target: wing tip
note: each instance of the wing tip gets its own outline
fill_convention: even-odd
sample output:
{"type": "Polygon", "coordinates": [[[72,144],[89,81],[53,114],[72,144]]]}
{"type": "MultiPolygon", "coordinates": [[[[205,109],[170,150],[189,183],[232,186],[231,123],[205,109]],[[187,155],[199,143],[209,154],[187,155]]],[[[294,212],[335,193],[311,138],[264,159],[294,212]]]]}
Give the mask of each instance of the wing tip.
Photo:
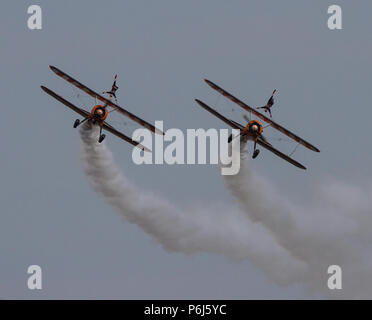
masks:
{"type": "Polygon", "coordinates": [[[136,145],[139,147],[140,147],[141,150],[147,152],[152,153],[152,151],[148,148],[147,147],[140,144],[141,145],[136,145]]]}
{"type": "Polygon", "coordinates": [[[40,85],[40,88],[45,92],[49,94],[49,93],[51,90],[46,87],[42,85],[40,85]]]}
{"type": "Polygon", "coordinates": [[[307,168],[303,165],[297,161],[293,159],[289,158],[293,161],[291,162],[289,162],[298,168],[305,170],[307,170],[307,168]]]}
{"type": "Polygon", "coordinates": [[[289,162],[298,168],[305,170],[307,170],[307,168],[305,166],[298,162],[292,159],[294,162],[289,162]]]}
{"type": "Polygon", "coordinates": [[[305,145],[307,148],[315,152],[320,152],[320,150],[316,147],[312,145],[308,144],[308,146],[305,145]]]}
{"type": "Polygon", "coordinates": [[[156,133],[156,134],[165,136],[165,133],[161,130],[155,127],[154,128],[154,133],[156,133]]]}
{"type": "Polygon", "coordinates": [[[198,99],[194,99],[196,103],[197,102],[201,107],[205,108],[204,107],[206,104],[202,101],[198,99]]]}
{"type": "Polygon", "coordinates": [[[56,72],[60,72],[60,70],[54,66],[53,65],[49,65],[49,67],[54,73],[59,74],[56,72]]]}
{"type": "Polygon", "coordinates": [[[210,110],[209,109],[211,108],[202,101],[198,99],[195,99],[195,100],[198,104],[198,105],[204,109],[210,110]]]}

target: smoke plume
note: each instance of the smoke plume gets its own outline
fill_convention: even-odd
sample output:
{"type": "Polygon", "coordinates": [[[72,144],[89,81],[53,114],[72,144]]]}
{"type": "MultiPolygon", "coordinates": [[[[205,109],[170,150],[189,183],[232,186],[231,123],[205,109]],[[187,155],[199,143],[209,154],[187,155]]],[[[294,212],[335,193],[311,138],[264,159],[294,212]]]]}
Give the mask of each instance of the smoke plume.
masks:
{"type": "MultiPolygon", "coordinates": [[[[372,298],[372,255],[371,251],[372,239],[372,191],[371,187],[362,188],[339,182],[334,182],[319,186],[317,191],[310,195],[312,203],[306,206],[296,204],[289,201],[282,195],[267,181],[252,170],[246,161],[242,161],[239,175],[231,176],[224,176],[226,186],[239,203],[242,210],[253,223],[257,223],[265,227],[271,234],[279,245],[287,250],[295,258],[304,263],[307,267],[299,279],[292,279],[302,283],[311,291],[319,292],[329,297],[372,298]],[[328,289],[327,284],[328,275],[327,270],[330,265],[339,265],[342,270],[343,289],[332,291],[328,289]]],[[[289,270],[282,270],[288,273],[293,272],[289,270]]]]}
{"type": "Polygon", "coordinates": [[[371,206],[372,188],[366,189],[336,183],[322,188],[316,197],[317,201],[313,206],[305,208],[292,203],[279,194],[271,184],[254,173],[250,168],[246,160],[241,161],[241,170],[237,176],[224,176],[226,185],[238,202],[241,208],[233,208],[220,204],[186,208],[182,209],[166,200],[154,194],[135,187],[116,166],[111,153],[104,144],[97,144],[98,129],[86,123],[80,130],[82,141],[82,158],[84,170],[94,190],[102,195],[105,201],[129,222],[137,225],[160,244],[165,250],[186,253],[205,252],[219,254],[236,260],[248,259],[266,273],[272,280],[281,285],[300,283],[311,291],[325,296],[357,298],[372,297],[372,262],[370,248],[372,237],[370,230],[372,223],[371,206]],[[340,265],[343,272],[343,289],[332,293],[327,287],[327,267],[334,264],[340,265]]]}
{"type": "Polygon", "coordinates": [[[81,152],[84,171],[88,178],[94,190],[103,196],[104,200],[128,221],[135,224],[161,244],[165,250],[185,253],[206,252],[225,255],[227,257],[238,260],[250,258],[271,277],[282,284],[287,284],[291,281],[280,270],[289,269],[295,272],[303,267],[302,262],[293,259],[287,251],[274,242],[274,238],[259,225],[251,223],[239,210],[218,203],[214,206],[192,207],[183,210],[150,192],[146,192],[135,187],[116,166],[111,153],[104,144],[97,143],[98,129],[87,123],[80,128],[82,143],[81,152]],[[262,240],[257,244],[257,238],[262,240]]]}

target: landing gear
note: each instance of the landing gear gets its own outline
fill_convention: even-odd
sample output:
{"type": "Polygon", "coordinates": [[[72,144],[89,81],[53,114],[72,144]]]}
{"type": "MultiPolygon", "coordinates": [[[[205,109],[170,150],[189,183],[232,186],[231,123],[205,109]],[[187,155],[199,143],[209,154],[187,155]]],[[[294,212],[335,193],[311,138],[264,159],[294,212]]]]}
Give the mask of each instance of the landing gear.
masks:
{"type": "Polygon", "coordinates": [[[254,143],[254,151],[252,157],[252,159],[254,159],[259,155],[260,151],[259,149],[256,149],[256,140],[254,143]]]}
{"type": "Polygon", "coordinates": [[[100,135],[98,141],[100,144],[105,138],[105,134],[102,134],[102,126],[100,126],[100,135]]]}
{"type": "Polygon", "coordinates": [[[105,134],[101,134],[98,141],[100,144],[105,138],[105,134]]]}
{"type": "Polygon", "coordinates": [[[76,119],[73,125],[73,126],[75,129],[78,125],[79,127],[80,121],[79,119],[78,119],[76,119]]]}
{"type": "Polygon", "coordinates": [[[76,119],[73,125],[74,128],[76,128],[87,120],[89,118],[85,118],[85,119],[81,121],[78,119],[76,119]]]}
{"type": "Polygon", "coordinates": [[[252,157],[254,159],[259,155],[260,151],[261,150],[257,149],[255,150],[254,151],[252,157]]]}

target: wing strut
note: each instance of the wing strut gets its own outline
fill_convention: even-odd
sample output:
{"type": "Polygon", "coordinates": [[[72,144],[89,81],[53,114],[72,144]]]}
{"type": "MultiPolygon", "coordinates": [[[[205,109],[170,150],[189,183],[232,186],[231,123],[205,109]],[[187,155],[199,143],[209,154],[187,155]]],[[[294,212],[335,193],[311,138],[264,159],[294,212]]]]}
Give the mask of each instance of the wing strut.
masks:
{"type": "Polygon", "coordinates": [[[284,160],[301,169],[306,170],[306,167],[304,166],[300,163],[288,156],[276,149],[271,145],[264,141],[258,138],[257,143],[258,144],[276,155],[284,160]]]}

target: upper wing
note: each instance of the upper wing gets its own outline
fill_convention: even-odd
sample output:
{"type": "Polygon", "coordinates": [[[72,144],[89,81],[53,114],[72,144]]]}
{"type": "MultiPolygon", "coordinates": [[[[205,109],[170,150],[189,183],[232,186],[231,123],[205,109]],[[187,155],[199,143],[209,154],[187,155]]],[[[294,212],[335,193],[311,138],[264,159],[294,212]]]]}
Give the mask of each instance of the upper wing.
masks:
{"type": "Polygon", "coordinates": [[[197,99],[194,100],[201,106],[201,107],[205,109],[209,112],[216,116],[216,117],[220,119],[233,128],[238,129],[244,129],[244,127],[238,123],[232,120],[230,120],[225,117],[213,109],[203,102],[197,99]]]}
{"type": "Polygon", "coordinates": [[[97,93],[81,83],[62,71],[57,68],[53,66],[49,68],[59,76],[76,86],[78,88],[85,92],[89,95],[103,102],[129,118],[144,127],[155,133],[164,135],[163,132],[144,120],[138,117],[126,110],[109,100],[97,93]]]}
{"type": "Polygon", "coordinates": [[[297,167],[302,169],[306,170],[306,167],[301,164],[295,160],[284,154],[278,150],[276,149],[271,145],[261,139],[259,139],[258,138],[257,143],[266,149],[272,152],[281,158],[292,164],[297,167]]]}
{"type": "MultiPolygon", "coordinates": [[[[43,86],[41,86],[42,90],[62,103],[79,114],[85,118],[89,117],[90,113],[84,110],[77,107],[70,102],[60,96],[51,90],[43,86]]],[[[108,123],[104,122],[103,124],[103,128],[120,138],[141,149],[146,151],[151,152],[148,148],[137,142],[128,137],[122,133],[118,131],[110,125],[108,123]]]]}
{"type": "Polygon", "coordinates": [[[90,116],[90,113],[84,110],[77,107],[70,102],[66,100],[51,90],[43,86],[41,86],[41,89],[51,96],[53,97],[65,105],[79,114],[85,118],[90,116]]]}
{"type": "Polygon", "coordinates": [[[249,112],[251,112],[261,119],[268,123],[274,128],[306,147],[316,152],[319,152],[319,149],[312,145],[310,143],[299,137],[287,129],[286,129],[270,119],[265,116],[253,108],[249,106],[226,91],[212,82],[206,79],[205,78],[205,82],[214,89],[244,109],[249,112]]]}

